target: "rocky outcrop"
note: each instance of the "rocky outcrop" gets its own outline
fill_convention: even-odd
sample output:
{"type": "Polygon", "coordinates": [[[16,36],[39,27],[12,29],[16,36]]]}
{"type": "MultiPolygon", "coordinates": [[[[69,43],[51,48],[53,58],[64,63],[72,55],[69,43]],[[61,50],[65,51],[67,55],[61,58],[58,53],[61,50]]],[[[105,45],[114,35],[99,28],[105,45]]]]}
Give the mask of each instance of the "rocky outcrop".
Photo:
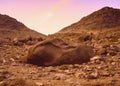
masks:
{"type": "Polygon", "coordinates": [[[58,38],[50,40],[46,40],[37,44],[34,46],[33,46],[30,48],[27,56],[23,58],[23,61],[27,61],[25,62],[37,65],[42,65],[46,66],[53,65],[71,64],[77,64],[77,63],[79,64],[87,62],[91,59],[90,58],[94,56],[94,53],[91,47],[90,46],[82,45],[75,46],[71,46],[60,39],[56,39],[58,38]]]}

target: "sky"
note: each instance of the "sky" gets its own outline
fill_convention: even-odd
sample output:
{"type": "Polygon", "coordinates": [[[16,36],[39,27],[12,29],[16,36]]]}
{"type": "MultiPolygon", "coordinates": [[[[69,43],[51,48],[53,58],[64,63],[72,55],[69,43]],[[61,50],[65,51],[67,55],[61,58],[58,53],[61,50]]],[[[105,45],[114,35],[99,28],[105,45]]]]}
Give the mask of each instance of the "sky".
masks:
{"type": "Polygon", "coordinates": [[[31,29],[32,29],[44,34],[52,34],[74,23],[78,21],[83,17],[88,15],[93,12],[102,8],[106,6],[117,8],[119,8],[120,10],[120,0],[0,0],[0,13],[2,14],[6,14],[12,17],[17,19],[19,21],[23,23],[28,27],[31,29]]]}

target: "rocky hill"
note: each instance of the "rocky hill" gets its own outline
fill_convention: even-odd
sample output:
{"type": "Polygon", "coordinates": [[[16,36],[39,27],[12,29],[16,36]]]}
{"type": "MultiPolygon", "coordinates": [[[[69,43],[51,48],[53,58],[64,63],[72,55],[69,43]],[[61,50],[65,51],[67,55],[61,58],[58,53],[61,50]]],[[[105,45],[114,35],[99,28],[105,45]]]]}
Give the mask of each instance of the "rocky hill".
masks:
{"type": "Polygon", "coordinates": [[[0,14],[0,41],[5,41],[9,39],[9,40],[18,39],[23,39],[31,37],[34,38],[42,38],[42,39],[46,37],[46,36],[42,34],[30,29],[20,22],[13,18],[7,15],[4,15],[0,14]]]}
{"type": "Polygon", "coordinates": [[[106,43],[106,40],[108,44],[109,43],[116,42],[120,40],[120,34],[119,36],[120,32],[120,9],[117,9],[109,7],[105,7],[101,9],[97,11],[96,11],[89,15],[85,17],[84,17],[79,21],[69,26],[64,28],[58,32],[49,36],[49,37],[53,38],[57,37],[61,38],[65,41],[67,42],[80,43],[84,42],[86,43],[88,41],[93,42],[93,41],[97,43],[99,41],[101,41],[101,43],[106,43]]]}
{"type": "Polygon", "coordinates": [[[70,31],[75,32],[79,32],[83,30],[91,30],[89,31],[99,30],[99,31],[112,28],[116,28],[120,27],[120,9],[116,9],[111,7],[105,7],[101,9],[97,11],[96,11],[89,15],[85,17],[84,17],[79,21],[78,22],[71,25],[61,30],[60,32],[72,32],[70,31]]]}

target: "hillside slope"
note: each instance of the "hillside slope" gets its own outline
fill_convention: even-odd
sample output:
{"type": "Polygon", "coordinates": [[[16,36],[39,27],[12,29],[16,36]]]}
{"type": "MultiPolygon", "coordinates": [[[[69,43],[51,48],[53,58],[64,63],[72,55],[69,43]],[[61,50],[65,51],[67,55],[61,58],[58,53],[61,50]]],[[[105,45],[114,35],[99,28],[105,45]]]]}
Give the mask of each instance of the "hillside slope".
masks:
{"type": "Polygon", "coordinates": [[[45,38],[46,36],[42,34],[30,29],[20,22],[13,18],[8,16],[9,15],[4,15],[0,14],[0,39],[7,39],[22,38],[30,37],[37,38],[45,38]]]}
{"type": "Polygon", "coordinates": [[[116,28],[120,27],[120,9],[117,9],[109,7],[105,7],[101,9],[97,11],[96,11],[89,15],[85,17],[84,17],[79,21],[78,22],[71,25],[61,30],[60,32],[74,32],[72,31],[76,32],[79,32],[83,30],[92,31],[97,30],[99,31],[112,28],[116,28]]]}
{"type": "Polygon", "coordinates": [[[101,9],[97,11],[96,11],[89,15],[83,18],[79,21],[69,26],[64,28],[58,32],[49,36],[51,38],[53,38],[57,37],[62,39],[67,42],[80,43],[85,43],[89,41],[89,43],[91,44],[90,42],[94,42],[93,41],[96,43],[98,42],[102,43],[106,43],[106,42],[110,44],[116,42],[118,42],[120,39],[120,9],[117,9],[109,7],[105,7],[101,9]]]}

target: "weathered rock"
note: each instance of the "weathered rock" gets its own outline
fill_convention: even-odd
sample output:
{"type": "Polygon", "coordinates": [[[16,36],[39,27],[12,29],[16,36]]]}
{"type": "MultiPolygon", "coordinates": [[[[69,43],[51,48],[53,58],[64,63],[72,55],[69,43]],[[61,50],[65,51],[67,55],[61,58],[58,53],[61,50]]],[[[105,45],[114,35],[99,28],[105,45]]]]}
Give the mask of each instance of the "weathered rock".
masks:
{"type": "Polygon", "coordinates": [[[105,48],[102,48],[98,50],[97,53],[99,55],[107,55],[107,52],[105,48]]]}
{"type": "Polygon", "coordinates": [[[86,76],[86,78],[91,79],[96,79],[100,76],[99,75],[96,71],[95,73],[90,74],[86,76]]]}
{"type": "Polygon", "coordinates": [[[103,71],[101,75],[105,77],[109,77],[110,75],[111,74],[107,71],[103,71]]]}
{"type": "Polygon", "coordinates": [[[90,58],[94,56],[94,51],[93,53],[92,47],[83,45],[73,46],[71,46],[67,44],[63,41],[59,39],[55,38],[57,39],[48,40],[41,42],[30,48],[27,56],[23,58],[23,61],[27,61],[25,62],[37,65],[42,65],[46,66],[53,65],[71,64],[77,64],[84,63],[90,61],[90,58]]]}
{"type": "Polygon", "coordinates": [[[103,57],[99,56],[95,56],[90,59],[91,61],[98,60],[103,61],[105,59],[103,57]]]}

